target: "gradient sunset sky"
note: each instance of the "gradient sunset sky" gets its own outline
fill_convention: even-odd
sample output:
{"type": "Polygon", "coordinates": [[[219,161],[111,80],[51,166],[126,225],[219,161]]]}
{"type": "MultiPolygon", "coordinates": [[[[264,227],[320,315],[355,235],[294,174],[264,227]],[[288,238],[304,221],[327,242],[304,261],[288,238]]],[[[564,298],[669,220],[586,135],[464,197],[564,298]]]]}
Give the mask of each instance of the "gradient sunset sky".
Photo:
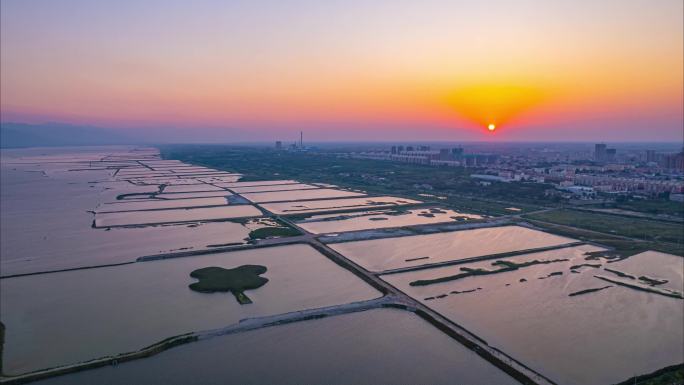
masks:
{"type": "Polygon", "coordinates": [[[3,122],[57,122],[160,133],[168,140],[286,140],[296,138],[301,128],[309,140],[406,140],[683,141],[684,113],[684,0],[623,0],[281,1],[181,1],[1,0],[1,109],[3,122]],[[498,127],[493,134],[485,128],[491,122],[498,127]]]}

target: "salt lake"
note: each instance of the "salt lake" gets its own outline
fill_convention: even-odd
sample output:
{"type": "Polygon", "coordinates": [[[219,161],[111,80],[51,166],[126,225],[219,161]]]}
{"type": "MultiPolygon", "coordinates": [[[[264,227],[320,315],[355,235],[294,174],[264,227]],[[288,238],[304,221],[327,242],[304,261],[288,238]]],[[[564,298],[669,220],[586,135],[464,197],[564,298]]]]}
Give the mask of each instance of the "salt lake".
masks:
{"type": "Polygon", "coordinates": [[[370,271],[380,271],[469,258],[488,255],[538,248],[554,246],[575,242],[576,240],[519,226],[501,226],[424,235],[335,243],[328,245],[333,249],[370,271]]]}
{"type": "Polygon", "coordinates": [[[175,335],[231,325],[244,318],[271,315],[376,298],[380,293],[309,246],[296,244],[284,246],[137,263],[125,265],[5,279],[0,280],[0,297],[3,306],[2,321],[5,325],[4,372],[12,374],[83,361],[108,355],[133,351],[175,335]],[[199,293],[187,287],[196,280],[188,275],[196,269],[213,266],[229,269],[248,264],[264,265],[268,270],[264,275],[269,281],[263,287],[246,292],[254,303],[241,306],[230,293],[199,293]]]}

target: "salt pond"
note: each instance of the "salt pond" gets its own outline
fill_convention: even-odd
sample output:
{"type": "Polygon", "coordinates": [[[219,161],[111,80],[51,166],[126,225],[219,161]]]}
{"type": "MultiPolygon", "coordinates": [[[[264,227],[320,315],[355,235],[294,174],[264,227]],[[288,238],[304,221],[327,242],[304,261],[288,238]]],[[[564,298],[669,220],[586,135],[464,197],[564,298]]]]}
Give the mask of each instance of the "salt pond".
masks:
{"type": "Polygon", "coordinates": [[[216,191],[220,191],[224,189],[208,184],[201,183],[203,184],[174,185],[169,185],[164,188],[162,192],[165,193],[180,193],[193,192],[216,191]]]}
{"type": "Polygon", "coordinates": [[[186,251],[208,250],[219,246],[245,244],[251,230],[247,225],[225,221],[223,222],[194,222],[182,224],[171,224],[131,228],[119,227],[108,230],[74,226],[66,224],[57,231],[52,231],[47,227],[10,238],[2,243],[2,276],[117,263],[131,262],[140,257],[186,251]]]}
{"type": "Polygon", "coordinates": [[[94,225],[99,228],[118,226],[126,226],[197,221],[208,220],[214,220],[240,218],[261,216],[262,212],[255,207],[250,205],[233,205],[229,206],[222,206],[202,208],[169,209],[165,210],[143,211],[117,212],[96,213],[94,225]]]}
{"type": "Polygon", "coordinates": [[[381,271],[440,262],[465,259],[473,257],[566,244],[576,240],[518,226],[502,226],[433,234],[338,243],[328,245],[333,249],[370,271],[381,271]]]}
{"type": "Polygon", "coordinates": [[[228,191],[224,190],[222,191],[212,191],[200,192],[178,193],[166,193],[156,194],[154,198],[163,199],[182,199],[191,198],[214,197],[218,197],[229,196],[234,195],[228,191]]]}
{"type": "Polygon", "coordinates": [[[230,173],[231,174],[217,175],[206,177],[198,177],[197,180],[207,183],[218,183],[235,182],[241,179],[242,175],[238,174],[230,173]]]}
{"type": "Polygon", "coordinates": [[[298,226],[312,233],[317,234],[352,231],[407,226],[421,225],[452,222],[471,219],[481,219],[480,215],[464,214],[448,209],[431,209],[402,210],[400,209],[390,210],[363,211],[350,213],[314,215],[298,222],[298,226]]]}
{"type": "Polygon", "coordinates": [[[217,183],[216,185],[221,187],[230,189],[239,187],[262,186],[270,186],[288,184],[299,184],[300,182],[293,180],[272,180],[268,181],[253,181],[235,182],[217,183]]]}
{"type": "MultiPolygon", "coordinates": [[[[384,280],[487,341],[491,345],[503,351],[559,384],[608,384],[624,381],[634,375],[645,374],[670,365],[678,364],[684,361],[683,331],[684,313],[683,300],[611,284],[595,277],[604,274],[611,274],[603,268],[614,268],[618,264],[588,259],[585,253],[602,250],[593,246],[586,245],[512,257],[504,259],[518,264],[520,268],[487,275],[476,275],[439,282],[432,280],[462,274],[469,269],[497,270],[505,266],[492,261],[488,261],[381,276],[384,280]]],[[[658,271],[658,267],[650,269],[646,260],[635,260],[645,272],[658,271]]]]}
{"type": "Polygon", "coordinates": [[[204,198],[178,199],[135,201],[123,201],[100,204],[95,210],[96,213],[120,212],[142,210],[150,210],[176,208],[198,207],[207,206],[217,206],[229,204],[228,203],[227,199],[223,197],[206,197],[204,198]]]}
{"type": "Polygon", "coordinates": [[[379,297],[380,293],[309,246],[293,245],[139,263],[127,265],[14,278],[0,280],[0,297],[3,306],[2,321],[6,327],[6,338],[4,350],[4,369],[6,373],[14,374],[136,350],[169,337],[189,332],[216,328],[233,324],[244,318],[279,314],[299,310],[335,305],[379,297]],[[215,266],[228,269],[248,264],[264,265],[269,270],[263,275],[270,281],[259,289],[246,292],[254,303],[241,306],[230,293],[203,294],[190,290],[187,285],[195,281],[189,275],[194,269],[215,266]]]}
{"type": "Polygon", "coordinates": [[[657,285],[658,288],[665,288],[679,292],[684,294],[684,258],[679,256],[653,251],[648,251],[630,257],[626,259],[610,264],[610,268],[637,277],[644,276],[653,279],[664,281],[662,284],[657,285]]]}
{"type": "Polygon", "coordinates": [[[412,313],[391,309],[378,309],[279,326],[219,337],[181,346],[152,357],[118,365],[51,379],[40,384],[109,384],[142,383],[185,384],[191,383],[214,384],[231,382],[241,384],[469,384],[512,384],[517,383],[501,371],[412,313]]]}
{"type": "MultiPolygon", "coordinates": [[[[242,244],[248,236],[251,229],[240,223],[224,222],[209,223],[191,222],[179,225],[161,225],[131,228],[93,229],[93,211],[97,207],[111,207],[131,209],[160,208],[169,205],[207,204],[209,201],[166,201],[148,199],[160,189],[156,184],[135,185],[125,180],[116,180],[114,174],[117,169],[142,169],[134,159],[157,156],[156,150],[140,151],[126,147],[100,147],[96,148],[71,148],[2,150],[0,197],[1,220],[0,267],[3,276],[134,261],[137,257],[181,251],[206,249],[213,245],[242,244]],[[120,196],[127,199],[117,200],[120,196]]],[[[178,198],[194,198],[180,194],[159,194],[178,198]]],[[[228,191],[221,190],[210,193],[218,195],[232,195],[228,191]]],[[[210,202],[225,204],[225,197],[210,202]]],[[[250,212],[259,215],[256,208],[247,208],[250,212]]],[[[183,181],[199,183],[188,179],[178,179],[183,181]]]]}
{"type": "Polygon", "coordinates": [[[317,188],[319,189],[314,189],[295,191],[282,191],[253,193],[244,193],[240,195],[252,202],[257,203],[288,201],[300,201],[314,199],[339,198],[344,197],[353,197],[364,196],[367,194],[343,190],[317,188]]]}
{"type": "Polygon", "coordinates": [[[186,185],[200,185],[204,184],[204,183],[194,178],[184,177],[183,178],[177,177],[167,176],[165,177],[157,177],[123,178],[118,178],[121,180],[129,181],[130,183],[138,185],[165,185],[168,187],[173,187],[178,188],[189,187],[186,185]]]}
{"type": "Polygon", "coordinates": [[[243,193],[266,192],[278,191],[299,190],[313,189],[317,189],[320,187],[314,185],[299,183],[294,184],[273,185],[263,186],[257,186],[235,187],[229,189],[235,193],[243,193]]]}
{"type": "Polygon", "coordinates": [[[387,196],[371,197],[319,200],[305,201],[298,201],[260,204],[260,206],[276,214],[295,214],[325,212],[343,210],[363,209],[405,205],[422,203],[419,201],[403,198],[387,196]]]}

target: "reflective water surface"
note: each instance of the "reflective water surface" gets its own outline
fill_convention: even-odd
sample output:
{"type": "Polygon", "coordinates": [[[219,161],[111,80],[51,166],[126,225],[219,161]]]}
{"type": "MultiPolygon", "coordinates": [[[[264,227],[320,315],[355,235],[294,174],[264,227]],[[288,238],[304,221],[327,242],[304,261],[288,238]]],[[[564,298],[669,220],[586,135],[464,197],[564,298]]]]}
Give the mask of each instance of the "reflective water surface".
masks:
{"type": "Polygon", "coordinates": [[[313,189],[293,191],[282,191],[253,193],[243,193],[241,195],[252,202],[257,203],[287,201],[300,201],[312,199],[351,197],[363,196],[367,194],[342,190],[318,188],[317,189],[313,189]]]}
{"type": "Polygon", "coordinates": [[[210,339],[181,346],[146,359],[80,373],[37,383],[42,384],[121,384],[134,383],[157,384],[280,384],[453,384],[485,385],[518,383],[501,371],[412,313],[390,309],[379,309],[278,326],[210,339]]]}
{"type": "Polygon", "coordinates": [[[467,258],[564,244],[573,242],[576,240],[518,226],[503,226],[433,234],[330,244],[330,247],[367,269],[374,271],[380,271],[398,268],[467,258]]]}
{"type": "Polygon", "coordinates": [[[453,222],[470,219],[479,219],[483,217],[477,215],[460,213],[449,209],[427,209],[405,210],[388,210],[364,211],[340,214],[331,214],[315,215],[298,222],[299,226],[312,233],[317,234],[352,231],[418,225],[453,222]]]}
{"type": "MultiPolygon", "coordinates": [[[[611,273],[604,270],[618,264],[586,259],[585,252],[601,250],[593,246],[579,246],[507,258],[505,259],[519,264],[534,261],[553,261],[489,275],[478,275],[420,286],[411,286],[413,282],[457,275],[464,272],[463,268],[492,270],[502,268],[488,261],[382,276],[386,281],[484,339],[490,344],[522,362],[559,384],[609,384],[624,381],[635,375],[648,373],[684,361],[684,347],[681,343],[684,338],[684,300],[611,284],[595,277],[611,273]],[[585,264],[600,265],[594,268],[585,264]]],[[[648,262],[642,260],[642,268],[648,270],[648,262]]]]}
{"type": "Polygon", "coordinates": [[[6,327],[4,354],[4,372],[13,374],[86,360],[112,354],[134,351],[169,337],[189,332],[216,328],[233,324],[244,318],[278,314],[375,298],[381,295],[350,272],[342,268],[307,245],[289,245],[131,264],[126,265],[6,279],[0,280],[0,297],[2,305],[2,321],[6,327]],[[195,269],[214,266],[228,269],[248,264],[263,265],[269,270],[262,276],[270,280],[263,287],[246,292],[254,303],[241,306],[230,293],[199,293],[189,289],[188,285],[196,281],[188,275],[195,269]]]}
{"type": "Polygon", "coordinates": [[[293,214],[308,213],[325,212],[341,210],[362,209],[403,205],[421,203],[420,201],[403,198],[386,196],[380,197],[371,197],[317,200],[270,203],[265,203],[260,206],[276,214],[293,214]]]}

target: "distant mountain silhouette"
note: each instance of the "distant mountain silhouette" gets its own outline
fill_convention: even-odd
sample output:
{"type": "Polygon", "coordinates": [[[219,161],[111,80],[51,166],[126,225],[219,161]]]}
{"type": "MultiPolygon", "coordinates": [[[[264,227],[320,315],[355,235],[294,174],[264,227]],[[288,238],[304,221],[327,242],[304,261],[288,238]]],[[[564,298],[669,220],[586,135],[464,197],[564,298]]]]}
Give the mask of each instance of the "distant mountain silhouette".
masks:
{"type": "Polygon", "coordinates": [[[132,144],[141,142],[127,135],[103,128],[88,126],[78,126],[60,123],[31,124],[4,122],[0,124],[0,147],[5,148],[30,147],[53,146],[74,146],[97,145],[132,144]]]}

